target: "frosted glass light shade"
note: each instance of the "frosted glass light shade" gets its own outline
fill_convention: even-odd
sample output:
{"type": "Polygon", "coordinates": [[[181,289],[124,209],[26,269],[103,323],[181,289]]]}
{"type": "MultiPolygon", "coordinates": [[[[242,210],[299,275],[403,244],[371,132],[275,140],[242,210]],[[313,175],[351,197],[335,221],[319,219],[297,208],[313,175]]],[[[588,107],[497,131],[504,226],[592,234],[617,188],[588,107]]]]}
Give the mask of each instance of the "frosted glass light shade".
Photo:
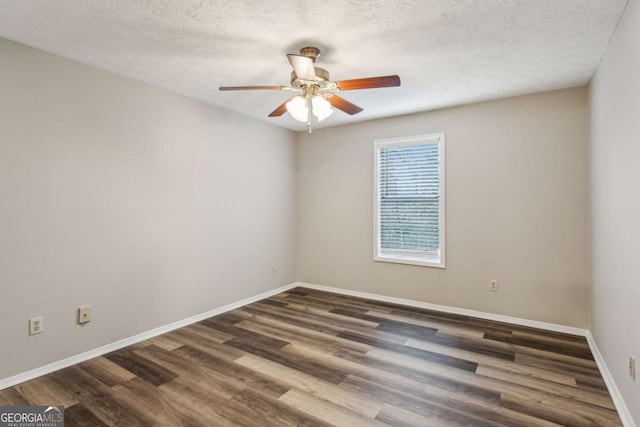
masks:
{"type": "Polygon", "coordinates": [[[286,108],[290,115],[296,120],[302,122],[306,122],[308,119],[308,108],[307,103],[304,97],[300,96],[296,96],[286,103],[286,108]]]}
{"type": "Polygon", "coordinates": [[[312,111],[314,115],[318,120],[320,122],[330,116],[333,112],[331,105],[327,100],[320,96],[317,95],[312,98],[312,111]]]}

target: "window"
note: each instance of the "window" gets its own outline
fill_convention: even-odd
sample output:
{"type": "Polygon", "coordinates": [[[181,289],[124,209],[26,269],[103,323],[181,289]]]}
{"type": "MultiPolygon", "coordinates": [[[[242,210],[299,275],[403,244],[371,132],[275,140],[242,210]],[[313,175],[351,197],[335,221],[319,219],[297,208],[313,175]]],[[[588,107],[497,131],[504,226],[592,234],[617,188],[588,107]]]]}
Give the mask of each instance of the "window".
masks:
{"type": "Polygon", "coordinates": [[[374,260],[445,268],[444,212],[445,203],[444,178],[444,133],[374,141],[374,260]]]}

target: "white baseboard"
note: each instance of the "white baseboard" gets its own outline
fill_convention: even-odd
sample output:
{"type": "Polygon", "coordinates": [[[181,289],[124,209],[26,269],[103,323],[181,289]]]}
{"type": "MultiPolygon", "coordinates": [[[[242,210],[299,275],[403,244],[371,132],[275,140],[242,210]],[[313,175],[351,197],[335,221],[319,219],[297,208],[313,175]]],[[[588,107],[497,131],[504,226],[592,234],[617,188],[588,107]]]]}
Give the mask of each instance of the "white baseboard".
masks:
{"type": "Polygon", "coordinates": [[[625,427],[636,427],[636,425],[612,376],[602,356],[590,331],[587,331],[586,338],[592,353],[611,396],[622,422],[625,427]]]}
{"type": "Polygon", "coordinates": [[[409,306],[443,312],[473,317],[524,326],[585,337],[588,331],[584,329],[562,325],[507,316],[472,310],[411,300],[368,293],[301,282],[296,284],[301,287],[357,297],[409,306]]]}
{"type": "Polygon", "coordinates": [[[392,303],[443,312],[468,316],[518,325],[581,336],[586,338],[597,365],[599,368],[622,422],[625,427],[637,427],[634,422],[618,388],[610,373],[602,356],[597,347],[590,330],[555,324],[507,316],[472,310],[428,303],[362,292],[307,283],[297,282],[299,287],[312,289],[373,300],[392,303]]]}
{"type": "Polygon", "coordinates": [[[292,283],[230,304],[166,325],[147,331],[141,333],[67,358],[4,379],[0,379],[0,390],[4,389],[41,376],[88,360],[125,347],[154,337],[171,331],[235,309],[250,304],[296,287],[298,283],[292,283]]]}

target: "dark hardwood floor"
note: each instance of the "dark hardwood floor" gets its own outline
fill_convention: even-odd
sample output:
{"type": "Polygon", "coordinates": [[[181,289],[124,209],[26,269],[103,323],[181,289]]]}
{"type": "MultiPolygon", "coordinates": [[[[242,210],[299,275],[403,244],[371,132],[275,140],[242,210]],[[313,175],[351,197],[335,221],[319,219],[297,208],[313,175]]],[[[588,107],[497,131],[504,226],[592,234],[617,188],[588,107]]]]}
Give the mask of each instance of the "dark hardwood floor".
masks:
{"type": "Polygon", "coordinates": [[[255,426],[346,426],[383,425],[406,426],[615,426],[621,423],[585,338],[462,316],[372,301],[301,288],[296,289],[1,391],[0,405],[35,404],[43,405],[64,404],[66,426],[175,426],[186,425],[221,426],[234,425],[255,426]]]}

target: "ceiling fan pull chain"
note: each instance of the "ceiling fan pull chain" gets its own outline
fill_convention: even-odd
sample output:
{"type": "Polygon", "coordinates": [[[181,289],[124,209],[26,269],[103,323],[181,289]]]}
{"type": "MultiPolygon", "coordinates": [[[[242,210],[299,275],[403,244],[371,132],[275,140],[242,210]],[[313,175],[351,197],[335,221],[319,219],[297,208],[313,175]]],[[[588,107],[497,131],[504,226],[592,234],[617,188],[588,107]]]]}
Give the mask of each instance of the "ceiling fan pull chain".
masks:
{"type": "Polygon", "coordinates": [[[307,114],[307,125],[309,133],[310,134],[312,133],[311,124],[312,104],[310,101],[310,95],[307,91],[306,94],[307,114]]]}

